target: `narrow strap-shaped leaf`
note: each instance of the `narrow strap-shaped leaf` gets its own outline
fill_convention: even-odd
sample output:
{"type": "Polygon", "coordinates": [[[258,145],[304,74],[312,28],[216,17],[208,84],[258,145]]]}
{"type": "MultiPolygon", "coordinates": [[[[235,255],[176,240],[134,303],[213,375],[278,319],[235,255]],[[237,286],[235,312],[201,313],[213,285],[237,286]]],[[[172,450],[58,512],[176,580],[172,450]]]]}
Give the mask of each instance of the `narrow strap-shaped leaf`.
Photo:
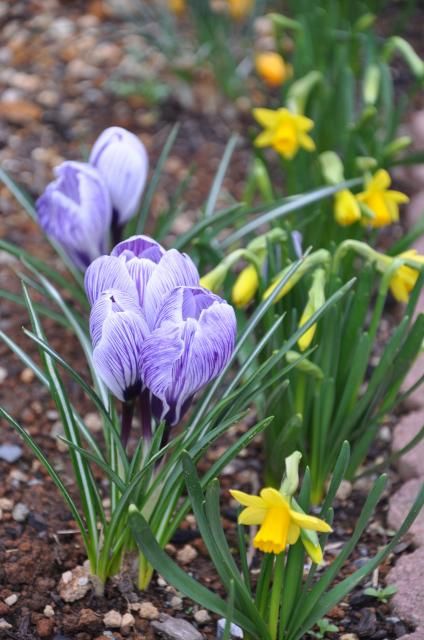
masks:
{"type": "Polygon", "coordinates": [[[232,135],[228,142],[216,173],[207,199],[204,211],[204,215],[207,219],[213,214],[226,172],[236,145],[238,141],[238,135],[232,135]]]}

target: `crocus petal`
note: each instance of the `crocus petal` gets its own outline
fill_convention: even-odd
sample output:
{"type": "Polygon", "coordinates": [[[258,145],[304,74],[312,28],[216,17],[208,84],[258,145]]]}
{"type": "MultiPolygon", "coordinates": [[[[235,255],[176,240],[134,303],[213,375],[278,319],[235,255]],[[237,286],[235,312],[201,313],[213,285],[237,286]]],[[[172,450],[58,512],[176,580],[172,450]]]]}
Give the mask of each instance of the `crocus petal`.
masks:
{"type": "Polygon", "coordinates": [[[314,516],[310,516],[305,514],[300,513],[291,509],[290,512],[291,519],[301,528],[306,529],[310,529],[315,531],[324,532],[331,532],[332,528],[324,521],[314,516]]]}
{"type": "Polygon", "coordinates": [[[195,286],[199,284],[200,277],[196,267],[190,257],[173,249],[171,249],[164,254],[148,282],[144,297],[145,313],[149,326],[153,327],[155,323],[156,315],[166,296],[175,288],[181,286],[195,286]]]}
{"type": "Polygon", "coordinates": [[[113,394],[122,401],[126,401],[138,394],[142,387],[142,379],[140,365],[139,350],[145,336],[145,325],[139,314],[128,311],[123,312],[113,313],[107,317],[103,324],[101,338],[93,352],[93,362],[98,374],[113,394]]]}
{"type": "Polygon", "coordinates": [[[39,223],[46,233],[57,241],[64,249],[76,266],[82,270],[86,269],[92,260],[96,258],[107,250],[108,237],[112,216],[111,202],[107,188],[101,176],[97,170],[86,163],[74,162],[64,162],[55,169],[56,180],[50,183],[42,195],[37,201],[36,206],[39,223]]]}
{"type": "Polygon", "coordinates": [[[148,170],[148,157],[145,147],[135,135],[120,127],[110,127],[103,132],[96,141],[90,155],[89,162],[99,170],[108,186],[113,208],[118,217],[119,224],[123,225],[136,213],[146,182],[148,170]]]}
{"type": "Polygon", "coordinates": [[[133,313],[140,317],[140,325],[142,326],[144,335],[148,335],[148,330],[140,308],[136,299],[124,292],[116,289],[110,289],[101,293],[92,308],[90,315],[90,331],[93,347],[96,347],[102,336],[104,322],[112,314],[128,311],[133,313]]]}
{"type": "Polygon", "coordinates": [[[110,256],[101,256],[91,263],[85,274],[84,285],[90,304],[93,304],[97,300],[101,293],[109,289],[117,289],[137,299],[137,289],[129,273],[124,261],[118,257],[110,256]]]}
{"type": "Polygon", "coordinates": [[[266,508],[247,507],[239,514],[238,521],[239,524],[248,525],[255,525],[262,524],[265,518],[267,512],[266,508]]]}
{"type": "Polygon", "coordinates": [[[116,245],[113,249],[111,253],[112,256],[123,257],[127,260],[131,260],[133,258],[147,258],[153,262],[158,263],[165,252],[165,251],[161,245],[149,237],[144,235],[134,235],[116,245]]]}

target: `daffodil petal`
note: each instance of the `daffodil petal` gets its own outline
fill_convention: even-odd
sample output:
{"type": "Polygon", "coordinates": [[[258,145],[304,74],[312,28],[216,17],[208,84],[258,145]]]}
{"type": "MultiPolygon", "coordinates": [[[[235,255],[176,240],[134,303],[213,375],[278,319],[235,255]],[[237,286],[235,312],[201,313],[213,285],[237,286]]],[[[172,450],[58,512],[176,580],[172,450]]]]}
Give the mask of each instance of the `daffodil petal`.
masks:
{"type": "Polygon", "coordinates": [[[323,560],[323,553],[321,548],[319,544],[316,546],[312,544],[308,539],[302,538],[302,542],[304,546],[306,551],[312,560],[316,564],[321,564],[323,560]]]}
{"type": "Polygon", "coordinates": [[[240,514],[238,518],[238,523],[244,525],[257,525],[262,524],[267,512],[266,508],[251,507],[249,506],[244,509],[240,514]]]}
{"type": "Polygon", "coordinates": [[[288,509],[288,505],[286,501],[283,497],[280,492],[273,488],[268,487],[261,490],[260,495],[261,498],[267,507],[280,507],[278,508],[284,507],[288,509]]]}
{"type": "Polygon", "coordinates": [[[299,537],[300,533],[300,529],[298,525],[294,524],[291,522],[289,526],[288,535],[287,540],[290,545],[292,545],[296,543],[299,537]]]}
{"type": "Polygon", "coordinates": [[[262,132],[255,138],[254,142],[255,146],[260,147],[264,147],[271,146],[274,140],[274,134],[271,130],[266,130],[262,132]]]}
{"type": "Polygon", "coordinates": [[[406,203],[410,201],[409,197],[405,194],[399,191],[394,190],[390,190],[385,193],[386,197],[396,203],[406,203]]]}
{"type": "Polygon", "coordinates": [[[299,142],[301,147],[308,151],[314,151],[316,147],[315,143],[311,137],[306,134],[300,132],[299,137],[299,142]]]}
{"type": "Polygon", "coordinates": [[[252,113],[256,121],[262,126],[266,128],[273,128],[277,123],[280,117],[279,112],[270,109],[262,108],[255,108],[252,113]]]}
{"type": "Polygon", "coordinates": [[[290,512],[291,519],[301,528],[306,529],[322,532],[331,532],[332,530],[330,526],[324,521],[314,516],[311,516],[297,512],[291,509],[290,512]]]}
{"type": "Polygon", "coordinates": [[[389,173],[383,169],[379,169],[375,174],[370,181],[367,186],[367,190],[372,191],[386,191],[391,184],[391,179],[389,173]]]}
{"type": "Polygon", "coordinates": [[[260,496],[254,496],[238,490],[230,490],[230,493],[233,498],[238,501],[241,505],[249,507],[262,508],[266,508],[264,502],[260,496]]]}

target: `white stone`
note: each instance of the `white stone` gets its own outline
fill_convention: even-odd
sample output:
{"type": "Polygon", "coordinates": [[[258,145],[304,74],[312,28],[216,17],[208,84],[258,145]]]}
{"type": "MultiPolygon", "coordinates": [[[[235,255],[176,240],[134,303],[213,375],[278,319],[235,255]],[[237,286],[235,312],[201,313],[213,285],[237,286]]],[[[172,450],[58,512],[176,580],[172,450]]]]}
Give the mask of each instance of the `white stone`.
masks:
{"type": "Polygon", "coordinates": [[[16,603],[18,599],[18,595],[17,594],[13,594],[4,599],[4,601],[7,605],[11,607],[12,606],[16,603]]]}
{"type": "Polygon", "coordinates": [[[53,607],[50,605],[46,605],[43,611],[43,615],[48,618],[50,618],[54,617],[55,613],[53,607]]]}
{"type": "Polygon", "coordinates": [[[201,625],[208,623],[211,619],[209,612],[205,609],[200,609],[194,613],[194,618],[197,623],[201,625]]]}
{"type": "Polygon", "coordinates": [[[122,623],[122,616],[118,611],[114,610],[110,610],[109,612],[104,615],[103,620],[104,626],[108,628],[120,628],[122,623]]]}

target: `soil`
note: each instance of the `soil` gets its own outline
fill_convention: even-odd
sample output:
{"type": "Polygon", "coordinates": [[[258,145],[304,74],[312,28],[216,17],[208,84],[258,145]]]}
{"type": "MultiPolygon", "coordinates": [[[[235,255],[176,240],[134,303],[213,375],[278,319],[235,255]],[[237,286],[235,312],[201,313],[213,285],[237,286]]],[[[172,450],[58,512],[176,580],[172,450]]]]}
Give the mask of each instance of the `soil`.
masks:
{"type": "MultiPolygon", "coordinates": [[[[64,119],[62,109],[53,108],[33,112],[33,117],[13,121],[9,115],[0,126],[2,164],[36,197],[51,178],[51,169],[62,158],[80,158],[82,144],[90,144],[99,132],[112,123],[127,127],[142,137],[148,147],[153,167],[172,124],[178,119],[181,124],[180,133],[166,168],[165,178],[153,204],[153,215],[163,209],[186,172],[187,157],[196,168],[196,174],[186,195],[186,214],[174,232],[179,233],[188,226],[207,195],[211,180],[233,127],[222,119],[182,108],[170,100],[148,121],[145,106],[137,97],[125,101],[108,91],[93,104],[87,97],[87,86],[78,89],[84,78],[74,84],[60,79],[62,61],[54,65],[54,47],[43,49],[46,59],[36,53],[41,35],[30,24],[47,7],[52,22],[59,17],[78,22],[80,31],[85,29],[81,19],[95,17],[91,24],[97,27],[96,37],[112,40],[126,37],[125,27],[115,17],[101,14],[101,2],[80,3],[53,2],[16,2],[10,15],[3,16],[3,27],[16,21],[18,28],[9,37],[16,40],[11,63],[15,72],[37,73],[43,83],[54,76],[60,104],[73,101],[79,109],[73,118],[64,119]],[[30,34],[34,60],[25,51],[25,32],[30,34]],[[45,148],[44,156],[33,150],[45,148]]],[[[193,621],[194,604],[184,597],[181,610],[170,603],[176,592],[155,576],[147,593],[140,593],[132,587],[131,570],[108,583],[104,598],[95,597],[92,593],[75,603],[65,604],[58,595],[58,583],[63,572],[83,563],[85,555],[76,526],[47,474],[24,445],[22,455],[13,465],[0,460],[0,497],[29,506],[29,514],[24,522],[16,522],[10,510],[0,509],[0,616],[13,626],[10,630],[0,631],[0,637],[22,640],[37,640],[41,638],[88,640],[105,638],[102,616],[112,609],[125,613],[130,602],[150,601],[163,613],[193,621]],[[54,608],[54,618],[49,618],[43,613],[47,604],[54,608]],[[18,601],[9,607],[4,601],[15,593],[18,601]]],[[[48,393],[4,344],[0,342],[0,367],[7,375],[0,385],[0,404],[25,427],[36,440],[56,468],[60,468],[72,493],[72,475],[66,452],[60,450],[52,429],[58,418],[48,393]]],[[[362,586],[328,615],[340,630],[334,637],[353,632],[365,640],[394,640],[409,631],[408,625],[391,614],[390,607],[364,595],[362,586]]],[[[29,220],[4,187],[0,187],[0,236],[61,268],[37,227],[29,220]]],[[[252,444],[245,457],[235,461],[222,477],[224,522],[230,538],[234,538],[235,512],[229,502],[227,489],[235,486],[250,491],[257,489],[260,454],[260,443],[252,444]]],[[[188,543],[198,551],[198,557],[185,569],[210,588],[221,593],[221,587],[192,519],[187,518],[168,549],[171,555],[188,543]]],[[[328,562],[352,531],[359,508],[367,494],[367,487],[355,490],[350,497],[337,505],[335,519],[337,526],[327,553],[328,562]]],[[[385,526],[386,501],[383,502],[342,575],[347,575],[387,541],[389,534],[385,526]]],[[[0,328],[38,360],[36,349],[24,338],[21,327],[29,323],[21,307],[1,298],[0,328]]],[[[83,361],[78,356],[78,346],[72,334],[47,319],[44,325],[50,341],[73,366],[82,369],[83,361]]],[[[224,185],[234,197],[240,197],[249,157],[242,142],[235,155],[224,185]]],[[[0,252],[0,288],[19,293],[18,279],[12,273],[20,267],[0,252]]],[[[124,636],[131,640],[153,640],[155,633],[149,622],[134,614],[136,627],[124,636]]],[[[380,569],[380,584],[398,554],[408,552],[413,548],[406,537],[392,556],[380,569]]],[[[90,409],[76,386],[69,382],[69,394],[84,416],[90,409]]],[[[22,444],[11,428],[2,421],[0,443],[22,444]]],[[[211,622],[199,628],[206,639],[215,639],[215,619],[212,615],[211,622]]],[[[100,89],[109,69],[103,67],[93,86],[100,89]]],[[[210,452],[209,463],[229,441],[224,439],[210,452]]],[[[124,635],[114,631],[112,637],[118,640],[124,635]]],[[[394,486],[398,479],[392,473],[391,482],[394,486]]]]}

